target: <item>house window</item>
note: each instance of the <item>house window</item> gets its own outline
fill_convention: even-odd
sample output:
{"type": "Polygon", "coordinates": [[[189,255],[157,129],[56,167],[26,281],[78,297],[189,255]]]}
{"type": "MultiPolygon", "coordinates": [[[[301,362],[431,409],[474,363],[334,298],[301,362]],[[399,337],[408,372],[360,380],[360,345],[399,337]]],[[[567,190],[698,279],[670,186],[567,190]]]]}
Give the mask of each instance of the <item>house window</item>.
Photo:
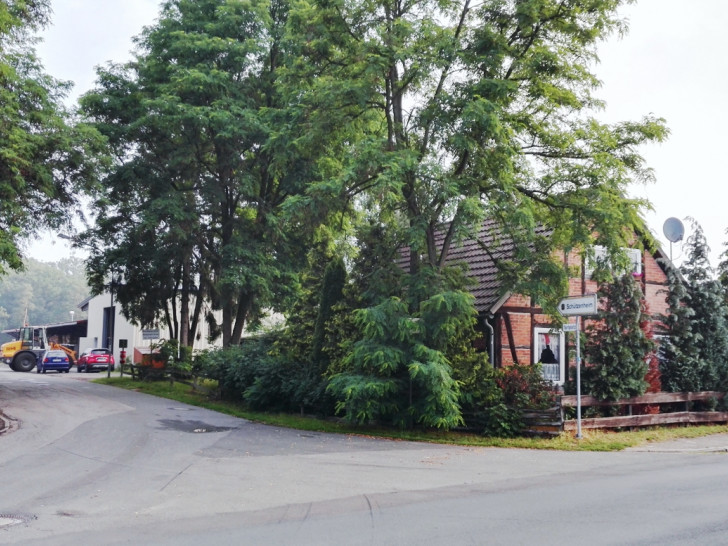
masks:
{"type": "Polygon", "coordinates": [[[534,328],[534,363],[540,362],[542,366],[543,378],[556,384],[563,384],[565,379],[565,345],[563,332],[559,331],[555,331],[548,328],[534,328]]]}
{"type": "MultiPolygon", "coordinates": [[[[631,271],[634,276],[642,276],[642,250],[635,248],[623,248],[623,250],[629,259],[631,264],[631,271]]],[[[594,259],[588,259],[585,268],[586,279],[591,279],[596,267],[596,263],[605,261],[607,258],[607,254],[606,249],[602,246],[596,245],[594,248],[594,259]]]]}

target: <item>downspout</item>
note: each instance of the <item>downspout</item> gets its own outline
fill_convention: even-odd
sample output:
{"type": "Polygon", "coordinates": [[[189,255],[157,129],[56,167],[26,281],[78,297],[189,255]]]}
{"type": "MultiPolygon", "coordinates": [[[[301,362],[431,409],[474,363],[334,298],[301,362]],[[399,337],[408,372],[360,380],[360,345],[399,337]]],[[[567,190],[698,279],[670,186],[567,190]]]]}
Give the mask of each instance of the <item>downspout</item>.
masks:
{"type": "Polygon", "coordinates": [[[495,368],[494,353],[494,340],[495,342],[494,327],[487,321],[493,319],[493,315],[489,314],[483,321],[484,325],[489,329],[490,333],[489,355],[489,359],[492,367],[495,368]]]}

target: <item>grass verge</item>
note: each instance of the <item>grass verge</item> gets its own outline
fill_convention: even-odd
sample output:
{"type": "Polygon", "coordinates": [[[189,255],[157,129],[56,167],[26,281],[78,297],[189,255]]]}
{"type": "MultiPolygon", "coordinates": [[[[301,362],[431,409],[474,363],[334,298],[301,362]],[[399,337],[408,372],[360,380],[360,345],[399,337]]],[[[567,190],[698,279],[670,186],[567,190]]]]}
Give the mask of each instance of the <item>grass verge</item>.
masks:
{"type": "Polygon", "coordinates": [[[210,399],[205,393],[178,382],[171,384],[166,381],[134,381],[126,377],[112,377],[93,380],[98,383],[136,391],[185,403],[264,424],[301,430],[377,437],[401,440],[451,444],[467,446],[578,451],[618,451],[652,442],[665,441],[678,438],[692,438],[712,434],[728,432],[728,426],[700,426],[665,428],[655,428],[617,432],[590,430],[583,431],[583,439],[576,439],[572,433],[565,433],[553,438],[499,438],[449,431],[427,430],[402,430],[353,425],[336,420],[325,420],[297,415],[254,412],[246,409],[241,405],[230,402],[210,399]]]}

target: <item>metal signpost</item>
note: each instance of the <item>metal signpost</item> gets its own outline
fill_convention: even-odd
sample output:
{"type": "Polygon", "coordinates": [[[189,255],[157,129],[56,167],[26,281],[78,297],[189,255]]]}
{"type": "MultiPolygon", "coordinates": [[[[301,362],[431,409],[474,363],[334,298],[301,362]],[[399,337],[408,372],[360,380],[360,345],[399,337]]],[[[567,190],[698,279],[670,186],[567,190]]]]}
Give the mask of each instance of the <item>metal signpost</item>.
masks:
{"type": "Polygon", "coordinates": [[[581,379],[580,367],[581,363],[580,348],[580,317],[583,315],[595,315],[597,312],[597,298],[596,294],[565,298],[557,305],[562,316],[576,316],[576,322],[573,326],[572,324],[564,325],[563,330],[575,332],[576,340],[576,379],[577,401],[577,439],[582,439],[581,422],[581,379]]]}

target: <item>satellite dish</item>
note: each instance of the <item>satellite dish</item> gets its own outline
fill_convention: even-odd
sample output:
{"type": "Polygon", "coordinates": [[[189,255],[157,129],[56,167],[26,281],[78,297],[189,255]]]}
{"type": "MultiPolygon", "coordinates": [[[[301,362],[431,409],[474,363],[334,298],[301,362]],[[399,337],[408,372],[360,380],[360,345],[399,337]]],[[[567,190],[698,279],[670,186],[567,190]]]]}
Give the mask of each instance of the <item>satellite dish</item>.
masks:
{"type": "Polygon", "coordinates": [[[672,242],[676,242],[682,240],[684,233],[684,228],[683,224],[679,219],[674,217],[669,217],[664,223],[663,228],[663,232],[668,241],[672,242]]]}

